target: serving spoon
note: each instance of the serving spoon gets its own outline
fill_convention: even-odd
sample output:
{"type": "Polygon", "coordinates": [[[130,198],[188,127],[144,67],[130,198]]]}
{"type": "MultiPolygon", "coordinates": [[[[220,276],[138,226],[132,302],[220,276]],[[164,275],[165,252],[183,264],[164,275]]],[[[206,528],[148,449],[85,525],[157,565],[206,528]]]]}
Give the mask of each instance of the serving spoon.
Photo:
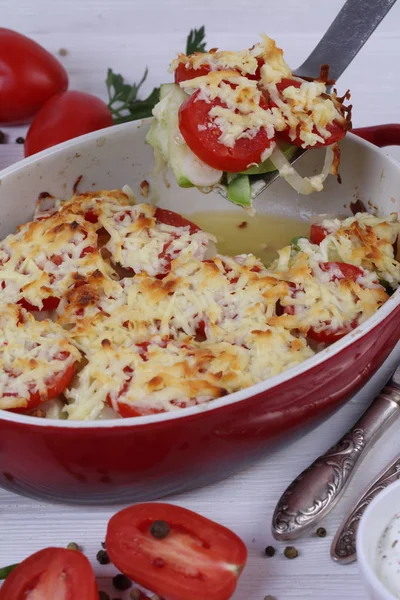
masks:
{"type": "MultiPolygon", "coordinates": [[[[294,72],[295,76],[318,78],[322,64],[329,64],[329,77],[336,81],[342,74],[358,53],[390,9],[395,4],[396,0],[347,0],[342,8],[320,41],[305,61],[294,72]]],[[[278,171],[272,171],[251,182],[251,188],[253,200],[265,190],[279,175],[278,171]]],[[[306,150],[299,148],[295,155],[291,158],[290,163],[294,163],[305,154],[306,150]]],[[[220,195],[227,199],[227,187],[220,184],[217,188],[220,195]]]]}

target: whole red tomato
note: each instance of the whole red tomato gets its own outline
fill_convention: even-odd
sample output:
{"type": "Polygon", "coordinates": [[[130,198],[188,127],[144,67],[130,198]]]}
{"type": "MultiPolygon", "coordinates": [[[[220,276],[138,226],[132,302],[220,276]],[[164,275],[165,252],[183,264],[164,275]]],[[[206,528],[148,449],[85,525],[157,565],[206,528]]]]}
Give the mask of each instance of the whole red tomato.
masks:
{"type": "Polygon", "coordinates": [[[52,146],[87,133],[111,126],[113,122],[111,113],[107,105],[99,98],[91,94],[75,91],[67,91],[54,96],[43,106],[34,119],[29,129],[25,142],[25,157],[29,156],[52,146]]]}
{"type": "Polygon", "coordinates": [[[48,99],[60,92],[65,91],[68,87],[68,76],[62,65],[46,50],[32,40],[12,30],[0,28],[0,124],[15,124],[29,122],[48,99]]]}

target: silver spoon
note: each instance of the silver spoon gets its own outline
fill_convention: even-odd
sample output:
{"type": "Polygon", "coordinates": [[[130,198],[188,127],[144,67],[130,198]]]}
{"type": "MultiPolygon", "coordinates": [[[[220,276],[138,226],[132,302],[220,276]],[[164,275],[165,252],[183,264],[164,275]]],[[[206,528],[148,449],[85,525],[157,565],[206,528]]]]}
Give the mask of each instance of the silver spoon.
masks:
{"type": "MultiPolygon", "coordinates": [[[[347,0],[335,19],[315,48],[301,66],[294,71],[295,76],[315,78],[319,76],[321,65],[326,64],[330,65],[329,76],[336,81],[349,65],[393,5],[397,0],[347,0]]],[[[251,182],[252,198],[253,200],[267,188],[279,175],[277,171],[273,171],[251,182]]],[[[293,165],[306,151],[300,148],[290,161],[293,165]]],[[[216,187],[220,195],[227,199],[227,188],[223,184],[216,187]]]]}
{"type": "Polygon", "coordinates": [[[272,521],[272,534],[276,540],[292,540],[313,529],[315,525],[333,509],[346,489],[352,477],[372,446],[394,421],[400,417],[400,366],[398,366],[389,381],[357,422],[335,445],[317,459],[290,484],[276,505],[272,521]]]}

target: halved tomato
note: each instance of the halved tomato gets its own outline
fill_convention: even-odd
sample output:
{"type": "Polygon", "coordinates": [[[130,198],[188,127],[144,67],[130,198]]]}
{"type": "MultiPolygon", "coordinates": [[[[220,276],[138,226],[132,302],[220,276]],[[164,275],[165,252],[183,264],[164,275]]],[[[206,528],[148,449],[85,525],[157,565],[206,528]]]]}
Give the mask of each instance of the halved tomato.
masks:
{"type": "MultiPolygon", "coordinates": [[[[347,130],[345,124],[346,123],[341,123],[335,120],[330,124],[328,124],[326,128],[331,135],[323,141],[325,142],[318,142],[311,147],[313,148],[318,148],[333,144],[341,140],[345,135],[347,130]]],[[[289,136],[289,128],[277,134],[277,138],[281,139],[283,142],[302,147],[304,143],[300,138],[300,129],[298,126],[297,134],[293,141],[289,136]]],[[[299,89],[303,82],[293,79],[282,79],[276,86],[280,94],[288,87],[293,86],[299,89]]],[[[313,133],[318,134],[318,130],[314,126],[313,133]]]]}
{"type": "Polygon", "coordinates": [[[115,515],[109,521],[106,538],[106,548],[112,563],[126,575],[145,587],[170,600],[227,600],[233,594],[239,577],[246,563],[247,551],[245,544],[237,535],[228,529],[196,513],[180,507],[163,503],[144,503],[126,508],[115,515]]]}
{"type": "Polygon", "coordinates": [[[79,551],[60,548],[47,548],[33,554],[22,562],[8,575],[0,589],[0,600],[75,600],[79,599],[86,600],[98,600],[98,591],[94,572],[87,558],[79,551]]]}
{"type": "MultiPolygon", "coordinates": [[[[197,157],[213,168],[228,172],[239,172],[245,170],[251,164],[261,162],[261,156],[274,140],[268,138],[265,128],[260,128],[256,134],[250,138],[244,137],[237,139],[233,147],[228,147],[219,141],[222,131],[210,115],[211,109],[217,106],[228,107],[218,97],[208,103],[200,98],[200,89],[183,102],[179,110],[179,127],[182,135],[189,147],[197,157]]],[[[261,97],[260,104],[261,108],[267,110],[268,106],[265,100],[261,97]]]]}

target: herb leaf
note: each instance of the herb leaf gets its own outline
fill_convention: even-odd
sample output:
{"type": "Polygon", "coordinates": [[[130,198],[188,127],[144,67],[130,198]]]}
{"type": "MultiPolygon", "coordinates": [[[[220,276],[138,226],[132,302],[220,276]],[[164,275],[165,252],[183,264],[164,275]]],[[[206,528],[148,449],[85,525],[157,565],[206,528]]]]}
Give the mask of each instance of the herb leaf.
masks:
{"type": "Polygon", "coordinates": [[[124,77],[120,74],[115,73],[109,68],[107,72],[106,83],[109,101],[108,106],[113,116],[114,123],[117,124],[152,116],[152,109],[159,100],[159,88],[155,88],[149,96],[143,101],[137,98],[140,89],[147,77],[148,69],[146,68],[140,81],[131,85],[125,83],[124,77]]]}
{"type": "Polygon", "coordinates": [[[381,278],[379,280],[380,285],[385,288],[386,293],[390,296],[393,295],[394,291],[394,290],[392,287],[385,279],[381,278]]]}
{"type": "MultiPolygon", "coordinates": [[[[108,97],[108,106],[112,114],[114,123],[118,124],[145,118],[152,116],[152,110],[159,101],[160,97],[160,87],[154,88],[148,97],[143,100],[138,98],[139,92],[148,75],[148,68],[146,67],[142,77],[138,83],[128,84],[122,75],[114,72],[110,67],[107,72],[106,82],[108,97]]],[[[186,53],[191,54],[195,52],[205,52],[205,27],[203,26],[198,29],[192,29],[187,37],[186,53]]]]}
{"type": "Polygon", "coordinates": [[[204,52],[206,47],[205,36],[205,26],[203,26],[198,29],[192,29],[189,34],[187,38],[186,51],[186,55],[194,54],[192,53],[197,52],[204,52]]]}
{"type": "Polygon", "coordinates": [[[0,580],[4,580],[18,565],[19,564],[15,564],[0,568],[0,580]]]}
{"type": "Polygon", "coordinates": [[[301,239],[309,239],[304,236],[299,236],[297,237],[296,237],[291,240],[291,244],[293,248],[297,251],[299,251],[301,250],[298,244],[298,241],[301,239]]]}

